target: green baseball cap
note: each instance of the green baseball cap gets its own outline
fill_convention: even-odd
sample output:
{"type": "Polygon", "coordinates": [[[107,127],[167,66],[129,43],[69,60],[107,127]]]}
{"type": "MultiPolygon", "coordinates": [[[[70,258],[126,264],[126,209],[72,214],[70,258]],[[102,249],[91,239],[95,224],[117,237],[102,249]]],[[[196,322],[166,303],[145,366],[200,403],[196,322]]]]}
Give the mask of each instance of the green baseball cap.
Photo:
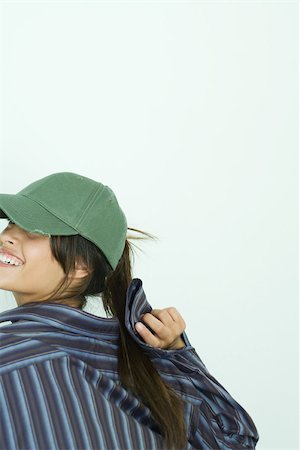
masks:
{"type": "Polygon", "coordinates": [[[110,187],[87,177],[71,172],[58,172],[39,179],[30,184],[15,194],[0,193],[0,218],[8,218],[22,228],[30,232],[45,235],[73,235],[78,234],[92,242],[102,250],[113,270],[115,269],[124,249],[127,230],[127,221],[114,193],[110,187]]]}

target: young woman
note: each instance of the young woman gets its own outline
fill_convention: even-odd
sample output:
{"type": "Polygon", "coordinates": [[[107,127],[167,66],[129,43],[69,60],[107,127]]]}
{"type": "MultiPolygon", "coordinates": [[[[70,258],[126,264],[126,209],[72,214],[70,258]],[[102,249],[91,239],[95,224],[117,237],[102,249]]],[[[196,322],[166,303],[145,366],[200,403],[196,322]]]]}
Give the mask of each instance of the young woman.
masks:
{"type": "Polygon", "coordinates": [[[133,230],[151,238],[148,233],[127,227],[127,220],[113,192],[109,187],[89,178],[70,172],[58,172],[35,181],[16,194],[0,194],[0,217],[10,221],[0,235],[0,288],[12,292],[18,307],[0,313],[0,322],[11,322],[0,327],[0,450],[38,450],[187,449],[254,449],[259,438],[257,430],[250,416],[209,372],[187,338],[184,319],[175,308],[153,309],[148,302],[140,278],[132,278],[130,253],[132,249],[127,230],[133,230]],[[108,318],[98,317],[83,310],[88,296],[101,295],[108,318]]]}

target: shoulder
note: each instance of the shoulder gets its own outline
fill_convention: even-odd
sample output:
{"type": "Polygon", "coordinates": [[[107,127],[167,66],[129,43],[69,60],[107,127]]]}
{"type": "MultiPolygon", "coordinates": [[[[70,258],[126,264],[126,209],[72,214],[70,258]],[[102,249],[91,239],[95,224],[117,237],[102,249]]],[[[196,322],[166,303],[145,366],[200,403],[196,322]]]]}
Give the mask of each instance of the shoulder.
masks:
{"type": "Polygon", "coordinates": [[[47,343],[31,337],[18,335],[10,332],[5,332],[0,330],[0,375],[2,375],[16,369],[28,366],[34,363],[67,355],[67,353],[59,349],[54,347],[47,343]]]}

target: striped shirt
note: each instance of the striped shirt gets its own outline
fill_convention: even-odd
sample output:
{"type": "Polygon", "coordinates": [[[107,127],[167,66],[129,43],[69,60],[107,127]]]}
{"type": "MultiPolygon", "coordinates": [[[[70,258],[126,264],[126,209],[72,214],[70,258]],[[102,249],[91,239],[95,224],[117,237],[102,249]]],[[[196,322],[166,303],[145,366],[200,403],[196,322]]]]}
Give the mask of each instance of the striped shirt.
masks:
{"type": "MultiPolygon", "coordinates": [[[[117,370],[117,355],[119,335],[119,323],[117,318],[101,318],[77,308],[61,304],[32,302],[0,313],[0,323],[7,321],[13,322],[0,326],[0,450],[147,450],[166,449],[163,439],[149,409],[130,391],[121,386],[117,370]]],[[[187,431],[187,449],[254,449],[259,437],[257,430],[249,414],[209,372],[191,344],[184,331],[182,335],[186,347],[173,350],[154,348],[143,341],[134,328],[141,315],[153,309],[148,302],[140,278],[134,278],[127,291],[125,314],[125,325],[132,338],[145,350],[161,376],[184,400],[184,414],[187,431]]]]}

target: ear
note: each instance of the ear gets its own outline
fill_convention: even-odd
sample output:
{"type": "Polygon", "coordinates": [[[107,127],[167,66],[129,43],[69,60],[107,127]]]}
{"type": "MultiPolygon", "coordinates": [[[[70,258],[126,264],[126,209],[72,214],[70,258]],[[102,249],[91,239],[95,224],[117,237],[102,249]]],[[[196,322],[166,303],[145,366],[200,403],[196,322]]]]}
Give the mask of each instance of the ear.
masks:
{"type": "Polygon", "coordinates": [[[90,272],[86,269],[76,268],[78,269],[75,269],[74,279],[75,278],[82,278],[86,277],[89,273],[90,272]]]}
{"type": "Polygon", "coordinates": [[[75,266],[75,270],[72,276],[72,278],[82,278],[86,277],[89,273],[89,270],[88,270],[86,265],[80,263],[76,263],[75,266]]]}

